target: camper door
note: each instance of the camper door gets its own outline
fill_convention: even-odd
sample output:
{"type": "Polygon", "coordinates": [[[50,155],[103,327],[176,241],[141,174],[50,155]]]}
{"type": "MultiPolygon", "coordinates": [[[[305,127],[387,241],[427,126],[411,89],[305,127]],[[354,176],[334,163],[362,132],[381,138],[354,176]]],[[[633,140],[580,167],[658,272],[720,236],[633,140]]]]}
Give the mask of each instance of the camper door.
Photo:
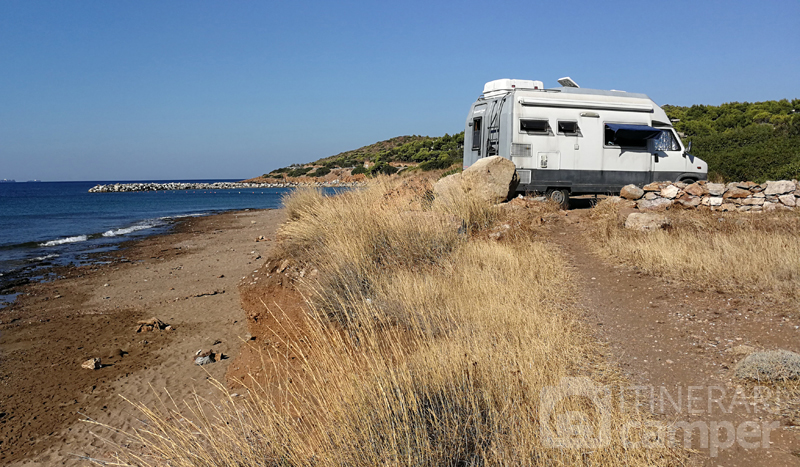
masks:
{"type": "Polygon", "coordinates": [[[607,172],[617,172],[617,176],[613,177],[613,181],[620,186],[631,183],[640,185],[652,182],[653,158],[650,140],[660,135],[661,131],[648,125],[638,124],[614,123],[606,122],[604,126],[604,145],[603,170],[607,172]]]}
{"type": "Polygon", "coordinates": [[[469,132],[471,135],[471,149],[474,161],[480,158],[485,154],[485,145],[483,140],[485,136],[486,116],[486,104],[475,105],[472,115],[471,123],[469,121],[469,132]]]}

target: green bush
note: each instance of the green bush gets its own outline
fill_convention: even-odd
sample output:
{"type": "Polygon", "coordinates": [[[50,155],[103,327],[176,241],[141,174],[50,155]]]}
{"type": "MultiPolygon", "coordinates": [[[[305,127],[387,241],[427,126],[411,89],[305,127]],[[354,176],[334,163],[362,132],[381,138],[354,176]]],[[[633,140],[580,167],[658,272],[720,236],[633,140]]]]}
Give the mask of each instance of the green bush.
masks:
{"type": "Polygon", "coordinates": [[[360,165],[356,167],[351,171],[351,175],[365,174],[369,171],[362,165],[360,165]]]}
{"type": "Polygon", "coordinates": [[[317,170],[313,172],[308,174],[309,176],[316,177],[321,177],[326,175],[330,173],[331,169],[327,167],[321,167],[316,169],[317,170]]]}
{"type": "Polygon", "coordinates": [[[790,101],[785,99],[780,101],[770,101],[751,103],[727,103],[720,106],[701,106],[681,107],[665,105],[664,109],[670,118],[676,120],[675,128],[686,135],[685,139],[693,143],[692,154],[708,162],[710,178],[721,178],[728,181],[750,180],[762,182],[768,179],[790,179],[800,177],[800,99],[790,101]]]}
{"type": "Polygon", "coordinates": [[[420,169],[424,171],[436,170],[445,169],[460,162],[449,158],[439,158],[433,160],[425,161],[419,165],[420,169]]]}
{"type": "Polygon", "coordinates": [[[380,174],[385,174],[390,175],[395,173],[399,170],[397,168],[390,165],[386,162],[378,162],[369,169],[369,175],[373,176],[380,174]]]}
{"type": "Polygon", "coordinates": [[[301,167],[296,169],[295,169],[288,172],[287,175],[290,177],[299,177],[307,174],[312,168],[310,167],[301,167]]]}

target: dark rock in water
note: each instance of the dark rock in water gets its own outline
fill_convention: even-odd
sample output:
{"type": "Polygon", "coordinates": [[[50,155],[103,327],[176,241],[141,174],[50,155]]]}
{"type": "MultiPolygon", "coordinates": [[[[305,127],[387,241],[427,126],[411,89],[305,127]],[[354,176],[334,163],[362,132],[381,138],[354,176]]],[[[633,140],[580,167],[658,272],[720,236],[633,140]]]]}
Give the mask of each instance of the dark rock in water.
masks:
{"type": "Polygon", "coordinates": [[[17,278],[19,279],[10,278],[9,280],[0,282],[0,294],[5,294],[13,292],[13,288],[28,284],[31,280],[28,278],[17,278]]]}

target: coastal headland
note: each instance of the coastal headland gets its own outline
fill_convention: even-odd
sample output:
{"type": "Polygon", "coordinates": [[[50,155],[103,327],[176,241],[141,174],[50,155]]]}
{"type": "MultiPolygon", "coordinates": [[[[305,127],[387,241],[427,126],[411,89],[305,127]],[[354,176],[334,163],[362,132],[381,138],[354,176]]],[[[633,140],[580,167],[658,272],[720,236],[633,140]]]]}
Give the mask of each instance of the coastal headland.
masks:
{"type": "Polygon", "coordinates": [[[60,269],[58,281],[26,284],[16,302],[0,314],[0,459],[2,465],[86,465],[89,458],[102,458],[109,447],[101,438],[116,442],[122,441],[114,432],[80,420],[89,419],[121,429],[130,428],[139,415],[124,398],[156,407],[159,399],[188,400],[194,391],[206,396],[210,391],[209,377],[222,381],[247,332],[244,315],[239,303],[238,286],[242,278],[263,264],[261,257],[272,244],[276,228],[285,218],[281,210],[231,212],[181,221],[168,235],[154,236],[125,246],[111,263],[60,269]],[[156,317],[172,329],[137,332],[138,322],[156,317]],[[215,352],[216,362],[202,366],[193,364],[197,350],[215,352]],[[100,368],[93,370],[82,368],[81,363],[93,358],[100,358],[100,368]]]}

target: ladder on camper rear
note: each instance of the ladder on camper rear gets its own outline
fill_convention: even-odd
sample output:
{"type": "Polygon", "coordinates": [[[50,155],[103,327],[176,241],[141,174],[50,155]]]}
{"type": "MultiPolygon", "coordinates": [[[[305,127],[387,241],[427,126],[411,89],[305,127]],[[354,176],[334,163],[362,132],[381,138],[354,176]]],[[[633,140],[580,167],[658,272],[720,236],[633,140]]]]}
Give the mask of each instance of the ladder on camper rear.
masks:
{"type": "Polygon", "coordinates": [[[499,154],[500,122],[500,117],[503,105],[506,99],[504,96],[502,99],[497,99],[493,101],[489,114],[489,124],[487,128],[487,149],[486,156],[493,156],[499,154]]]}

